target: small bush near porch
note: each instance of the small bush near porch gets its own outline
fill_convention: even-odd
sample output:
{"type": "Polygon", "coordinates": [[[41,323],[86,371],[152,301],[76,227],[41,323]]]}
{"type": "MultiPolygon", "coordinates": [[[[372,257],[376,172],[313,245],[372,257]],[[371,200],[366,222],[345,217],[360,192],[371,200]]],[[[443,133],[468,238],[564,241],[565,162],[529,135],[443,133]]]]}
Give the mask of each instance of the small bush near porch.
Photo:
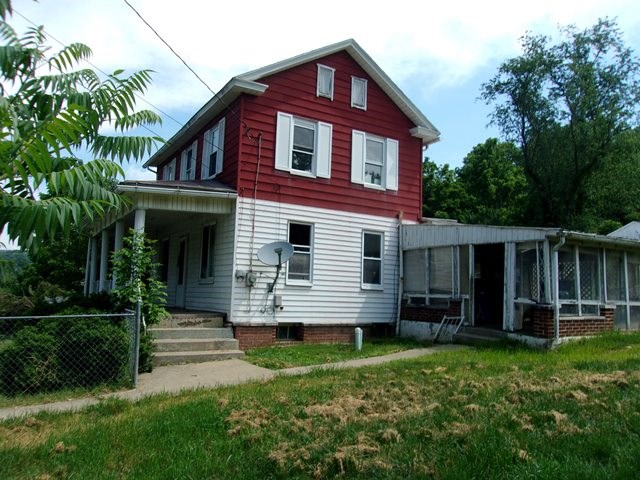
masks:
{"type": "Polygon", "coordinates": [[[56,415],[48,414],[0,423],[0,478],[134,478],[138,479],[189,478],[438,478],[636,478],[640,468],[640,334],[612,334],[545,352],[504,345],[481,349],[450,352],[368,368],[319,372],[293,377],[279,377],[272,381],[147,399],[135,404],[111,401],[84,412],[56,415]]]}

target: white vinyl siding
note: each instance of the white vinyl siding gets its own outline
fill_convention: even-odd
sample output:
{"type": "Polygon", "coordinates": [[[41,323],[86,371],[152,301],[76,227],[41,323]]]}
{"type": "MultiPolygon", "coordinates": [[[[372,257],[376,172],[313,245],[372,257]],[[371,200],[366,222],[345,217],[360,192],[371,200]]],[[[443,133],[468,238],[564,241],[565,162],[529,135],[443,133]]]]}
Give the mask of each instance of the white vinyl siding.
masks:
{"type": "Polygon", "coordinates": [[[334,84],[334,79],[335,69],[324,65],[318,64],[317,79],[317,90],[316,95],[319,97],[325,97],[333,100],[334,84]]]}
{"type": "Polygon", "coordinates": [[[277,118],[277,123],[275,157],[275,168],[286,171],[296,175],[326,178],[330,178],[331,169],[332,125],[327,123],[303,119],[278,111],[277,118]]]}
{"type": "Polygon", "coordinates": [[[215,178],[223,169],[224,147],[225,121],[223,117],[216,125],[204,134],[204,139],[202,163],[201,178],[206,179],[215,178]]]}
{"type": "Polygon", "coordinates": [[[368,80],[356,77],[352,77],[351,88],[351,107],[358,108],[366,111],[367,105],[367,81],[368,80]]]}
{"type": "Polygon", "coordinates": [[[248,198],[238,198],[238,232],[235,270],[247,271],[253,254],[252,268],[259,280],[251,290],[242,282],[234,282],[234,300],[231,322],[250,322],[255,325],[274,323],[337,324],[348,325],[389,322],[394,320],[398,274],[398,220],[374,215],[355,215],[349,212],[258,200],[256,207],[255,238],[251,242],[253,200],[248,198]],[[276,285],[277,294],[282,295],[283,309],[275,311],[270,309],[272,298],[265,298],[267,287],[275,275],[275,267],[263,265],[255,259],[255,253],[261,246],[274,241],[288,240],[288,224],[292,222],[313,224],[312,287],[304,288],[298,285],[291,285],[281,276],[276,285]],[[362,247],[362,230],[372,231],[383,234],[383,248],[382,289],[361,289],[362,247]]]}
{"type": "Polygon", "coordinates": [[[197,140],[182,152],[181,163],[181,171],[180,180],[194,180],[195,178],[196,163],[197,149],[197,140]]]}
{"type": "Polygon", "coordinates": [[[374,136],[360,131],[352,130],[352,139],[351,181],[368,187],[398,190],[398,166],[399,144],[397,140],[374,136]]]}
{"type": "Polygon", "coordinates": [[[175,158],[172,160],[164,165],[162,172],[163,176],[162,177],[163,180],[170,181],[175,180],[175,174],[176,160],[175,158]]]}
{"type": "MultiPolygon", "coordinates": [[[[202,223],[192,222],[175,223],[172,228],[162,232],[169,237],[169,244],[167,290],[167,302],[169,306],[175,305],[176,299],[177,270],[179,239],[183,237],[188,238],[185,278],[186,299],[185,308],[193,310],[214,311],[229,313],[230,309],[233,272],[233,257],[235,210],[229,214],[215,216],[215,239],[213,251],[213,258],[215,262],[215,283],[203,281],[200,277],[202,264],[201,252],[202,244],[202,223]]],[[[211,219],[211,215],[207,214],[200,217],[211,219]]]]}

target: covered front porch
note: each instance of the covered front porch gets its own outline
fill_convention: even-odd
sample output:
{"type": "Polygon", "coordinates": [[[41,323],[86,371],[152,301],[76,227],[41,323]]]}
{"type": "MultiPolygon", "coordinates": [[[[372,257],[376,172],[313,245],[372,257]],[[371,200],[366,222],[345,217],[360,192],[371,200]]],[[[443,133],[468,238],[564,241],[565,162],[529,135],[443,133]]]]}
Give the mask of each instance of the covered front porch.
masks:
{"type": "Polygon", "coordinates": [[[107,215],[94,229],[94,234],[89,241],[85,282],[85,294],[91,294],[111,290],[115,284],[111,267],[111,255],[122,248],[124,235],[131,229],[145,233],[147,237],[157,242],[157,260],[160,265],[159,277],[167,286],[167,298],[169,306],[199,310],[228,312],[229,303],[233,250],[233,237],[235,218],[235,191],[218,182],[213,181],[167,182],[122,182],[118,187],[118,191],[130,200],[127,210],[107,215]]]}
{"type": "Polygon", "coordinates": [[[626,330],[640,328],[640,242],[628,239],[545,228],[482,226],[450,223],[443,224],[404,225],[402,237],[402,281],[400,330],[432,332],[433,328],[425,324],[439,323],[443,315],[459,310],[464,317],[465,325],[509,332],[512,336],[557,341],[562,337],[578,337],[616,328],[626,330]]]}

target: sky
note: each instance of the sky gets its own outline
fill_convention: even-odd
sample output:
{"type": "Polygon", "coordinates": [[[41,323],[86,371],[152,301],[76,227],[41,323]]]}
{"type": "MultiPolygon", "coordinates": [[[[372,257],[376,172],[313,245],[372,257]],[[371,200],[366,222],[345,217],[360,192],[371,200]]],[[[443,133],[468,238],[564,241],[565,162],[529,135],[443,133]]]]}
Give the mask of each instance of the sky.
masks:
{"type": "MultiPolygon", "coordinates": [[[[441,132],[441,141],[429,147],[427,154],[435,163],[459,166],[474,146],[500,134],[494,127],[488,126],[491,108],[479,99],[481,85],[495,74],[500,63],[521,53],[519,38],[527,32],[556,36],[560,25],[574,24],[581,29],[591,26],[601,17],[617,18],[626,45],[640,53],[640,8],[635,0],[541,0],[530,2],[495,0],[473,1],[449,0],[444,2],[397,0],[393,2],[326,0],[317,3],[285,0],[228,2],[204,0],[127,0],[204,80],[216,92],[233,76],[348,38],[354,38],[441,132]]],[[[161,110],[164,125],[152,129],[167,140],[212,96],[211,92],[186,68],[123,0],[13,0],[14,14],[10,22],[20,33],[29,26],[28,21],[44,26],[53,51],[72,42],[85,42],[93,51],[92,64],[107,73],[122,68],[129,72],[144,69],[154,70],[153,82],[139,107],[161,110]]],[[[137,164],[125,165],[127,179],[148,179],[154,176],[137,164]]]]}

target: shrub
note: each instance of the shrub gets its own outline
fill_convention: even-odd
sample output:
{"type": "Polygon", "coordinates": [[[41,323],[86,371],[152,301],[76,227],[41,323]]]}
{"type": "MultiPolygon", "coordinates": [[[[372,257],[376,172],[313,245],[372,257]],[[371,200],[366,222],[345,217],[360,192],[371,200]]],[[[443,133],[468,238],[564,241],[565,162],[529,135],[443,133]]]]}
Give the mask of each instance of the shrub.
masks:
{"type": "MultiPolygon", "coordinates": [[[[0,353],[0,385],[3,392],[9,395],[20,393],[34,393],[74,387],[92,387],[105,384],[118,384],[127,381],[130,342],[124,320],[120,318],[104,317],[92,317],[90,318],[52,318],[40,320],[34,327],[26,327],[19,331],[0,353]]],[[[77,309],[68,309],[60,314],[77,314],[77,309]]]]}
{"type": "Polygon", "coordinates": [[[10,395],[24,392],[33,393],[53,390],[59,387],[58,348],[56,337],[46,332],[39,331],[37,327],[25,327],[16,334],[14,339],[0,353],[0,384],[4,393],[10,395]]]}

